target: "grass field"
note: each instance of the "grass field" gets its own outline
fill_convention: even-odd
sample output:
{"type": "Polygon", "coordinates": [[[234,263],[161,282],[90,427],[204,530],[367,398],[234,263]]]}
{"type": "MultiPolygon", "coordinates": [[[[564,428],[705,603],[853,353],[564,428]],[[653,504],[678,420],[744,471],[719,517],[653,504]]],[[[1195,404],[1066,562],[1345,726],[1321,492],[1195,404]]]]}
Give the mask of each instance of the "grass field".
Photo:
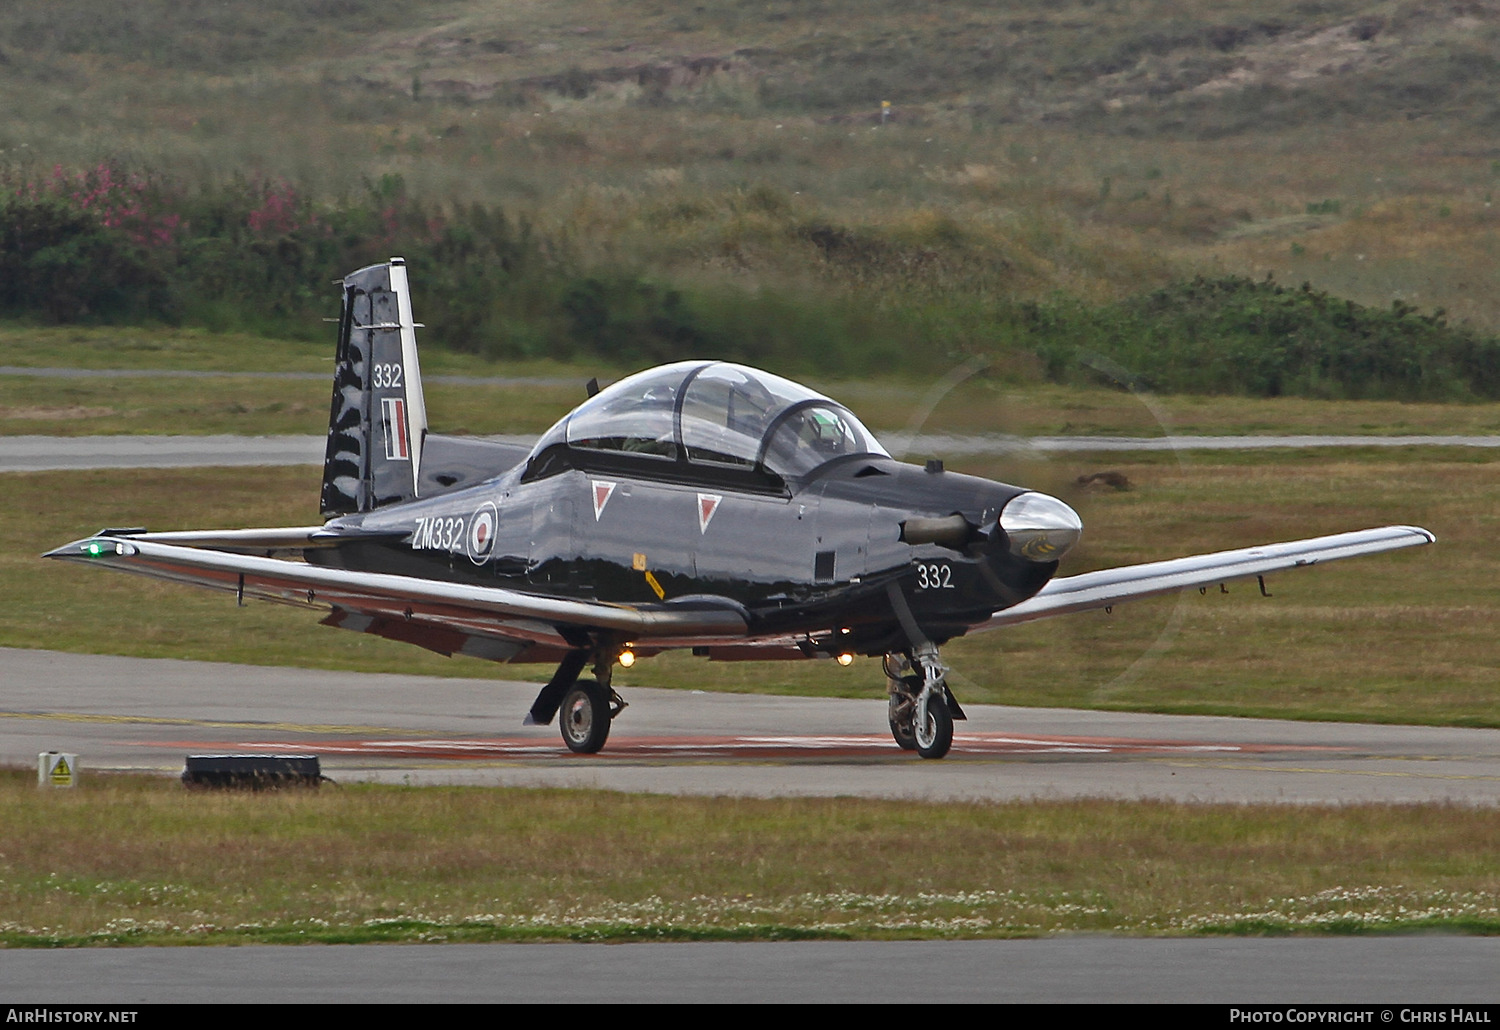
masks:
{"type": "Polygon", "coordinates": [[[74,791],[39,791],[27,771],[0,771],[0,946],[37,946],[428,941],[652,940],[1014,937],[1078,931],[1159,935],[1426,932],[1500,933],[1500,819],[1457,807],[1354,805],[1328,808],[1094,802],[924,805],[850,799],[688,799],[588,792],[366,786],[269,793],[193,793],[160,778],[96,775],[74,791]]]}
{"type": "MultiPolygon", "coordinates": [[[[849,406],[873,429],[887,435],[913,431],[964,435],[994,433],[1024,436],[1312,434],[1359,435],[1494,435],[1500,432],[1500,406],[1489,404],[1431,404],[1357,400],[1336,405],[1296,398],[1220,398],[1185,395],[1153,397],[1149,408],[1133,395],[1113,390],[1041,385],[1024,391],[1003,383],[979,382],[944,393],[941,402],[928,411],[922,388],[896,381],[833,381],[813,384],[849,406]]],[[[0,436],[27,435],[81,436],[127,434],[321,435],[326,432],[329,386],[321,380],[187,379],[164,374],[145,379],[0,377],[0,436]]],[[[425,389],[433,432],[483,434],[539,434],[583,399],[586,375],[580,370],[555,382],[480,385],[428,382],[425,389]]]]}
{"type": "MultiPolygon", "coordinates": [[[[331,374],[333,338],[317,343],[159,327],[33,327],[0,323],[0,366],[23,368],[124,369],[157,373],[149,378],[54,378],[0,374],[0,435],[206,434],[321,434],[326,431],[329,383],[318,379],[174,378],[171,371],[331,374]]],[[[937,375],[845,379],[815,374],[801,378],[852,408],[870,427],[883,432],[1040,435],[1287,434],[1325,433],[1363,435],[1457,434],[1488,435],[1500,432],[1500,404],[1381,401],[1325,401],[1294,397],[1263,398],[1161,394],[1141,397],[1115,387],[1059,386],[1025,381],[1004,368],[954,363],[937,375]]],[[[426,383],[433,431],[449,433],[540,433],[584,397],[583,384],[593,376],[606,383],[638,369],[621,364],[544,361],[495,361],[436,348],[424,348],[421,367],[428,378],[450,375],[545,380],[506,385],[426,383]]]]}

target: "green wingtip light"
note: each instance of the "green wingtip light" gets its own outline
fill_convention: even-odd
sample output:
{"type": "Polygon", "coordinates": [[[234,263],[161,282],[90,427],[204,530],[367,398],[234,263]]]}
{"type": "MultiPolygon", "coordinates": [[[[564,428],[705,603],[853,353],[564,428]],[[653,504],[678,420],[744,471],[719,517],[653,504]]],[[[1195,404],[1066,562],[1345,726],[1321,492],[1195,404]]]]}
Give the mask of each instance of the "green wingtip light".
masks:
{"type": "Polygon", "coordinates": [[[122,541],[103,539],[92,539],[81,545],[81,552],[86,556],[94,558],[117,555],[128,556],[136,553],[136,548],[122,541]]]}

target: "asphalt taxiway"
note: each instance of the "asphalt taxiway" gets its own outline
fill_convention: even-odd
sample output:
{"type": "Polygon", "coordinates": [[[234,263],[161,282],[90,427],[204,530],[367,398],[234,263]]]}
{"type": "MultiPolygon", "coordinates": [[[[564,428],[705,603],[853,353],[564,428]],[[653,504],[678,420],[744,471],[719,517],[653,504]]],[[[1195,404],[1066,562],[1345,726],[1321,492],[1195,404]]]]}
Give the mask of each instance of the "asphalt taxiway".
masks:
{"type": "MultiPolygon", "coordinates": [[[[97,948],[5,952],[0,963],[0,1008],[45,1003],[279,1002],[284,1003],[595,1003],[646,1002],[850,1004],[936,1004],[948,1002],[1190,1002],[1225,1005],[1342,1003],[1368,1007],[1350,1023],[1414,1022],[1407,1005],[1493,1006],[1500,994],[1494,971],[1500,967],[1500,937],[1132,940],[1091,936],[1039,940],[723,943],[405,945],[300,947],[97,948]]],[[[1277,1022],[1322,1023],[1316,1010],[1277,1022]]],[[[1492,1011],[1468,1009],[1467,1021],[1487,1023],[1492,1011]]]]}
{"type": "Polygon", "coordinates": [[[617,721],[602,754],[578,756],[566,751],[555,728],[520,725],[539,685],[501,680],[398,676],[0,649],[0,762],[31,765],[42,750],[77,753],[83,770],[135,770],[177,775],[189,753],[233,752],[318,754],[326,774],[337,780],[573,787],[709,795],[906,797],[922,799],[1153,798],[1209,802],[1445,802],[1483,806],[1500,805],[1500,730],[1308,722],[968,705],[949,758],[933,762],[899,750],[890,739],[877,686],[868,700],[822,699],[644,689],[616,683],[630,705],[617,721]]]}

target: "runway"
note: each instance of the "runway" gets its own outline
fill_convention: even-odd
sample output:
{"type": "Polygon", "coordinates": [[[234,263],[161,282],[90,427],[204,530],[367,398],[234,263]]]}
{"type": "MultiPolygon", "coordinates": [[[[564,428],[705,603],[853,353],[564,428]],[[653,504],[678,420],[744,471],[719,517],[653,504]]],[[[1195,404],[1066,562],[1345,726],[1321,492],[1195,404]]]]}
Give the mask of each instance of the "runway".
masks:
{"type": "Polygon", "coordinates": [[[32,766],[41,750],[79,753],[82,771],[141,770],[166,775],[180,774],[186,754],[224,751],[318,754],[326,774],[339,781],[554,786],[708,795],[901,797],[925,800],[1063,798],[1166,799],[1191,802],[1351,803],[1373,801],[1500,805],[1500,730],[1305,722],[969,705],[949,758],[934,763],[897,749],[887,733],[884,700],[819,699],[655,690],[616,684],[630,706],[617,721],[604,753],[581,757],[565,750],[555,728],[520,725],[538,685],[499,680],[424,678],[0,649],[0,762],[32,766]]]}
{"type": "MultiPolygon", "coordinates": [[[[0,968],[0,997],[13,1004],[252,1003],[648,1003],[652,1002],[816,1004],[1072,1003],[1351,1004],[1370,1007],[1361,1022],[1394,1022],[1410,1004],[1493,1005],[1500,994],[1494,974],[1500,962],[1500,939],[1473,937],[1136,940],[1082,936],[1037,940],[715,943],[404,945],[296,947],[99,948],[4,952],[0,968]]],[[[1482,1009],[1468,1018],[1485,1023],[1482,1009]]],[[[1284,1022],[1318,1022],[1314,1016],[1284,1022]]]]}

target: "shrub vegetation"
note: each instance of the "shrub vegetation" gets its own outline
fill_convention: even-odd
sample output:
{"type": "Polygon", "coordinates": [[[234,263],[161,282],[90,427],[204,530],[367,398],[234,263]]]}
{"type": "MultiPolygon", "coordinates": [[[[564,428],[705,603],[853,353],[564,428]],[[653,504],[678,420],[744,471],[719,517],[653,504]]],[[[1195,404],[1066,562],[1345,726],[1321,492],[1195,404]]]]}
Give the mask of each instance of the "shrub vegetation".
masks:
{"type": "Polygon", "coordinates": [[[978,354],[1013,378],[1085,379],[1107,357],[1158,389],[1438,399],[1494,396],[1488,335],[1500,328],[1493,79],[1500,14],[1480,4],[1437,9],[1414,0],[1244,0],[1122,4],[1103,0],[950,0],[938,18],[893,0],[731,0],[706,6],[682,0],[560,0],[542,7],[455,0],[416,5],[387,0],[147,0],[105,8],[93,0],[13,0],[0,30],[0,84],[10,101],[0,135],[0,314],[39,322],[158,323],[312,337],[332,305],[327,278],[397,252],[410,258],[432,342],[492,357],[583,357],[628,366],[696,352],[839,376],[882,370],[936,373],[978,354]],[[1267,271],[1306,292],[1263,285],[1267,271]]]}
{"type": "Polygon", "coordinates": [[[1152,292],[1093,309],[1023,305],[1023,317],[1051,379],[1061,381],[1090,373],[1089,358],[1099,352],[1133,373],[1132,386],[1167,392],[1346,398],[1429,399],[1500,397],[1500,338],[1465,325],[1449,326],[1441,310],[1427,316],[1397,299],[1388,309],[1367,307],[1303,285],[1299,288],[1229,276],[1180,280],[1152,292]]]}
{"type": "Polygon", "coordinates": [[[0,312],[12,317],[62,322],[169,322],[297,337],[320,334],[333,294],[317,287],[331,269],[350,269],[379,255],[401,253],[418,266],[419,305],[439,345],[496,358],[595,357],[619,366],[711,355],[786,368],[848,373],[923,367],[976,355],[1063,383],[1096,375],[1099,355],[1132,372],[1129,386],[1176,392],[1412,399],[1500,397],[1500,339],[1403,304],[1376,310],[1319,291],[1233,276],[1175,281],[1147,293],[1092,307],[1066,297],[1020,302],[988,282],[1004,270],[985,268],[960,227],[943,221],[894,231],[806,222],[771,198],[750,199],[771,234],[810,244],[832,290],[751,292],[721,283],[681,284],[583,258],[566,238],[546,235],[494,205],[430,205],[410,196],[400,176],[388,175],[335,202],[318,202],[288,182],[240,177],[192,186],[166,175],[105,163],[79,173],[56,168],[42,177],[10,173],[0,205],[0,312]]]}

